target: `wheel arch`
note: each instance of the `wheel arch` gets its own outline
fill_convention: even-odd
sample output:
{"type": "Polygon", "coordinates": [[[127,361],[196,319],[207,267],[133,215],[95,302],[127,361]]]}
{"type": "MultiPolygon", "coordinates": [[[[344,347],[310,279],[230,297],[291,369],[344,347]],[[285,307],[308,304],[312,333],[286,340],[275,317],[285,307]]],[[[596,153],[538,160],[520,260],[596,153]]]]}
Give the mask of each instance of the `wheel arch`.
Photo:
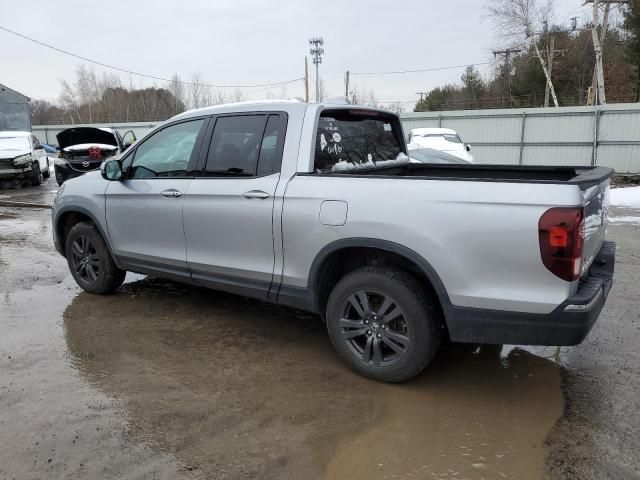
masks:
{"type": "Polygon", "coordinates": [[[384,262],[392,261],[391,265],[407,271],[417,277],[426,287],[431,288],[439,303],[446,324],[446,312],[451,304],[448,294],[440,277],[430,263],[417,253],[407,247],[391,241],[379,239],[358,237],[338,240],[327,245],[316,255],[310,270],[308,282],[311,294],[311,306],[313,311],[323,314],[330,291],[332,283],[351,271],[362,266],[369,265],[371,260],[380,259],[384,262]]]}
{"type": "Polygon", "coordinates": [[[57,250],[61,255],[66,257],[65,249],[66,239],[71,228],[78,223],[87,221],[92,223],[97,229],[105,243],[112,258],[117,267],[120,268],[120,266],[115,255],[109,239],[101,224],[93,213],[89,210],[85,208],[77,206],[70,206],[62,208],[56,212],[54,223],[56,246],[57,250]]]}

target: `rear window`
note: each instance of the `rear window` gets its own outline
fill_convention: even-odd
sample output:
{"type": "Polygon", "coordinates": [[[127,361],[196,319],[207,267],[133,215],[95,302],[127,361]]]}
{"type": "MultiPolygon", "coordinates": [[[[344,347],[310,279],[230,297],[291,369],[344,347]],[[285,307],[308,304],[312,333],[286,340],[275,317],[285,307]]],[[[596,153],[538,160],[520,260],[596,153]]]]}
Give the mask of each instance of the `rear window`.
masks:
{"type": "Polygon", "coordinates": [[[314,170],[319,173],[347,170],[379,166],[390,162],[403,162],[408,160],[403,150],[399,123],[396,117],[379,112],[374,112],[351,110],[327,110],[321,114],[317,130],[314,163],[314,170]]]}

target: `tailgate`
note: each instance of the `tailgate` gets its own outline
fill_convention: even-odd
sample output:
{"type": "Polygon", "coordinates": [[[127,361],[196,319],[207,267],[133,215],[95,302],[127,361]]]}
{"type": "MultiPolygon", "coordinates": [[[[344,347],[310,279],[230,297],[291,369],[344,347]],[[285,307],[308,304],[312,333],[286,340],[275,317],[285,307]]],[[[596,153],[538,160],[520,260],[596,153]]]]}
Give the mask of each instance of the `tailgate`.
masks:
{"type": "Polygon", "coordinates": [[[600,250],[605,239],[607,220],[609,208],[609,179],[607,179],[599,184],[586,189],[583,192],[585,202],[584,211],[584,243],[582,269],[581,274],[585,274],[600,250]]]}

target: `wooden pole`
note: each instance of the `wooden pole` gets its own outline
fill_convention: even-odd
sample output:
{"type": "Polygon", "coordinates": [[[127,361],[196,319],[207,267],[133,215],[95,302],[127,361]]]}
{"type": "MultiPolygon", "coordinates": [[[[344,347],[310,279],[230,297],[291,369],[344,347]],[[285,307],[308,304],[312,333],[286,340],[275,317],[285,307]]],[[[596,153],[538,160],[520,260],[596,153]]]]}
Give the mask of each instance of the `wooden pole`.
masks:
{"type": "Polygon", "coordinates": [[[305,95],[305,102],[309,103],[309,86],[308,65],[308,60],[306,55],[305,57],[305,73],[304,77],[305,95]]]}

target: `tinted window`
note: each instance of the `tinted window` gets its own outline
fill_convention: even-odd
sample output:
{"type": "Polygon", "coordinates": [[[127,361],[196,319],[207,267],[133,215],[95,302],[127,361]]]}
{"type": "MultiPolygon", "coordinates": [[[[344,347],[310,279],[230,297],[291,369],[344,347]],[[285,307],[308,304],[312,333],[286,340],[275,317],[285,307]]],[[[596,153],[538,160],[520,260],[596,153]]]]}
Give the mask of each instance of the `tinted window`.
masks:
{"type": "Polygon", "coordinates": [[[138,147],[133,160],[131,178],[168,177],[181,177],[186,175],[188,165],[192,155],[203,120],[185,122],[165,128],[151,137],[138,147]]]}
{"type": "Polygon", "coordinates": [[[373,166],[377,162],[397,159],[402,149],[398,129],[394,127],[390,120],[380,117],[375,114],[370,115],[355,113],[348,111],[329,112],[323,113],[320,118],[317,133],[314,166],[315,170],[324,171],[330,171],[337,162],[348,162],[355,165],[369,164],[373,166]]]}
{"type": "Polygon", "coordinates": [[[267,115],[242,115],[236,116],[221,117],[217,119],[211,144],[209,150],[204,174],[208,176],[227,175],[254,176],[256,172],[267,115]]]}
{"type": "Polygon", "coordinates": [[[261,145],[257,174],[259,176],[272,174],[280,171],[286,124],[282,116],[276,115],[270,115],[267,123],[261,145]]]}

